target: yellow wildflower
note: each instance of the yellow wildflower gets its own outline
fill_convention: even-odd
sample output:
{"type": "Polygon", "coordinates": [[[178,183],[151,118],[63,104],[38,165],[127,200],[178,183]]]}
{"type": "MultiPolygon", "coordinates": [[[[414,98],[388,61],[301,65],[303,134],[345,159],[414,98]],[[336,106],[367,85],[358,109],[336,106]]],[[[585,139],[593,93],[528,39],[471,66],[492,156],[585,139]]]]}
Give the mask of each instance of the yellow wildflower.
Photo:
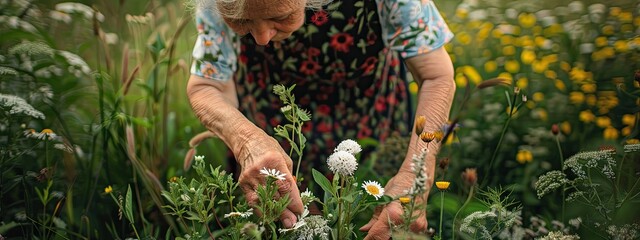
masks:
{"type": "Polygon", "coordinates": [[[563,134],[568,135],[571,133],[571,124],[567,121],[560,123],[560,130],[561,130],[563,134]]]}
{"type": "MultiPolygon", "coordinates": [[[[458,72],[455,77],[455,80],[454,78],[457,87],[459,88],[463,88],[467,86],[468,82],[467,76],[466,78],[464,75],[464,74],[458,72]]],[[[417,85],[416,83],[416,87],[417,89],[417,85]]]]}
{"type": "Polygon", "coordinates": [[[408,197],[400,197],[399,200],[402,204],[406,204],[410,203],[411,199],[408,197]]]}
{"type": "Polygon", "coordinates": [[[548,69],[548,62],[547,62],[543,60],[534,60],[532,64],[533,71],[537,73],[542,73],[548,69]]]}
{"type": "Polygon", "coordinates": [[[106,194],[110,194],[113,190],[111,185],[110,185],[106,187],[105,187],[104,191],[106,194]]]}
{"type": "Polygon", "coordinates": [[[622,11],[623,10],[619,7],[610,7],[609,15],[614,17],[619,15],[622,11]]]}
{"type": "Polygon", "coordinates": [[[536,55],[534,51],[530,50],[523,50],[521,54],[521,60],[523,64],[530,64],[536,59],[536,55]]]}
{"type": "Polygon", "coordinates": [[[462,45],[467,45],[471,43],[471,37],[468,33],[464,32],[459,32],[456,37],[460,43],[464,44],[462,45]]]}
{"type": "Polygon", "coordinates": [[[639,144],[640,142],[640,140],[639,139],[635,139],[635,138],[633,139],[628,139],[626,142],[626,144],[639,144]]]}
{"type": "Polygon", "coordinates": [[[418,86],[417,82],[413,81],[409,84],[409,90],[411,94],[417,94],[418,90],[418,86]]]}
{"type": "Polygon", "coordinates": [[[576,91],[569,93],[569,101],[573,104],[578,105],[582,104],[585,100],[585,98],[584,93],[576,91]]]}
{"type": "Polygon", "coordinates": [[[594,121],[596,117],[595,116],[591,111],[592,110],[584,110],[579,113],[579,117],[580,121],[587,123],[593,122],[594,121]]]}
{"type": "Polygon", "coordinates": [[[586,96],[586,103],[590,106],[595,106],[596,102],[597,104],[597,99],[595,95],[591,94],[590,94],[586,96]]]}
{"type": "Polygon", "coordinates": [[[551,70],[548,70],[544,72],[544,74],[547,78],[552,79],[556,79],[557,77],[557,73],[555,71],[551,70]]]}
{"type": "Polygon", "coordinates": [[[461,67],[462,72],[469,78],[469,80],[475,84],[479,84],[482,80],[482,78],[475,68],[472,66],[467,65],[461,67]]]}
{"type": "Polygon", "coordinates": [[[503,54],[506,56],[510,56],[515,54],[516,50],[514,46],[512,45],[508,45],[504,47],[503,48],[503,54]]]}
{"type": "Polygon", "coordinates": [[[614,140],[618,138],[619,137],[619,133],[617,129],[612,127],[608,127],[604,130],[603,135],[604,139],[607,140],[614,140]]]}
{"type": "Polygon", "coordinates": [[[619,52],[623,53],[628,51],[629,49],[629,45],[626,40],[619,40],[614,43],[614,47],[617,52],[619,52]]]}
{"type": "Polygon", "coordinates": [[[558,79],[557,79],[554,81],[555,85],[556,88],[561,91],[565,91],[566,90],[566,86],[562,80],[558,79]]]}
{"type": "Polygon", "coordinates": [[[499,74],[498,77],[499,78],[508,80],[510,82],[514,81],[513,80],[513,76],[509,73],[507,72],[503,72],[499,74]]]}
{"type": "Polygon", "coordinates": [[[528,85],[529,82],[527,78],[526,77],[523,77],[519,78],[516,82],[516,86],[521,89],[526,89],[528,85]]]}
{"type": "Polygon", "coordinates": [[[603,25],[602,32],[603,34],[609,36],[609,35],[613,35],[615,31],[614,27],[610,25],[605,25],[604,27],[603,25]]]}
{"type": "Polygon", "coordinates": [[[594,42],[597,47],[603,47],[607,45],[608,43],[607,38],[603,36],[599,36],[601,37],[597,37],[594,42]]]}
{"type": "Polygon", "coordinates": [[[585,93],[592,93],[596,92],[596,84],[592,83],[588,83],[590,84],[584,84],[581,86],[581,90],[585,93]]]}
{"type": "Polygon", "coordinates": [[[624,114],[621,121],[624,125],[633,126],[635,125],[636,118],[634,114],[624,114]]]}
{"type": "Polygon", "coordinates": [[[526,13],[522,12],[518,17],[519,24],[524,28],[529,28],[533,27],[536,23],[536,16],[532,13],[526,13]]]}
{"type": "Polygon", "coordinates": [[[520,65],[518,61],[514,60],[507,60],[505,64],[505,70],[506,70],[511,73],[518,73],[520,70],[520,65]]]}
{"type": "Polygon", "coordinates": [[[506,45],[504,46],[508,45],[513,44],[514,40],[514,38],[512,36],[508,35],[503,35],[500,37],[501,45],[506,45]]]}
{"type": "Polygon", "coordinates": [[[435,183],[437,188],[442,191],[447,190],[450,185],[450,182],[448,181],[438,181],[435,183]]]}
{"type": "Polygon", "coordinates": [[[633,21],[633,14],[631,12],[625,11],[626,12],[622,12],[619,16],[620,21],[624,23],[629,23],[633,21]]]}
{"type": "Polygon", "coordinates": [[[518,151],[516,157],[516,161],[521,164],[524,164],[533,160],[533,157],[532,152],[526,149],[522,149],[518,151]]]}
{"type": "Polygon", "coordinates": [[[544,93],[540,92],[536,92],[532,95],[532,99],[536,102],[541,102],[543,101],[545,97],[544,93]]]}
{"type": "Polygon", "coordinates": [[[494,72],[497,68],[497,64],[496,61],[487,61],[484,65],[485,72],[490,73],[490,72],[494,72]]]}
{"type": "Polygon", "coordinates": [[[603,128],[610,127],[611,125],[611,120],[610,118],[605,116],[601,116],[596,118],[596,125],[599,127],[603,128]]]}
{"type": "Polygon", "coordinates": [[[627,127],[622,128],[621,132],[622,136],[626,136],[625,137],[630,135],[633,129],[633,127],[629,126],[625,126],[627,127]]]}

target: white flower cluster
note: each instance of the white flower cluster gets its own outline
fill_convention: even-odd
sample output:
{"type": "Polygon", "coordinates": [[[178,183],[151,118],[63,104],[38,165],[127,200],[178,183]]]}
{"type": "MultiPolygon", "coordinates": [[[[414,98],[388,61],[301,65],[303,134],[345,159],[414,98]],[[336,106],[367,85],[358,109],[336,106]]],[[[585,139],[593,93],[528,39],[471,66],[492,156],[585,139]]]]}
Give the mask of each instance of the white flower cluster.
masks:
{"type": "Polygon", "coordinates": [[[563,167],[563,170],[570,169],[577,175],[577,179],[583,180],[587,178],[587,176],[585,168],[600,168],[605,176],[611,179],[615,179],[615,174],[613,171],[616,165],[616,162],[614,158],[614,150],[601,150],[597,151],[582,152],[575,155],[566,160],[563,167]],[[601,168],[598,164],[602,164],[601,168]]]}
{"type": "Polygon", "coordinates": [[[77,77],[79,77],[83,74],[88,74],[92,71],[88,65],[82,58],[75,54],[67,51],[59,50],[57,53],[61,56],[65,58],[68,64],[69,64],[68,71],[73,74],[77,77]]]}
{"type": "Polygon", "coordinates": [[[637,144],[628,144],[624,146],[624,152],[627,153],[640,151],[640,143],[635,143],[637,144]]]}
{"type": "MultiPolygon", "coordinates": [[[[70,14],[77,13],[82,15],[88,20],[93,20],[94,10],[90,7],[86,5],[81,3],[71,2],[63,2],[65,3],[60,3],[55,6],[55,10],[66,13],[70,14]]],[[[101,13],[96,11],[95,14],[96,14],[96,18],[99,22],[103,22],[104,20],[104,15],[101,13]]]]}
{"type": "Polygon", "coordinates": [[[538,198],[542,198],[545,195],[551,192],[569,182],[564,173],[555,169],[554,171],[550,171],[539,177],[535,184],[535,188],[537,192],[538,198]]]}
{"type": "Polygon", "coordinates": [[[334,151],[334,153],[330,155],[327,161],[328,167],[333,173],[343,176],[351,176],[357,170],[358,164],[356,159],[354,155],[360,152],[361,148],[359,144],[352,140],[343,140],[334,151]]]}
{"type": "Polygon", "coordinates": [[[478,211],[471,214],[464,218],[460,227],[460,231],[475,235],[478,234],[484,239],[492,239],[491,235],[489,231],[483,223],[485,220],[492,218],[497,218],[497,214],[492,211],[478,211]]]}
{"type": "Polygon", "coordinates": [[[312,192],[307,189],[307,190],[301,193],[300,196],[304,206],[307,207],[309,204],[317,199],[313,194],[312,192]]]}
{"type": "Polygon", "coordinates": [[[406,190],[406,194],[411,195],[416,195],[424,193],[426,190],[425,185],[426,187],[426,182],[429,178],[426,172],[425,165],[425,159],[428,153],[428,149],[423,149],[419,155],[413,155],[411,164],[412,170],[416,177],[415,178],[411,188],[406,190]]]}
{"type": "Polygon", "coordinates": [[[611,239],[636,239],[640,238],[640,226],[636,223],[632,223],[634,224],[626,224],[621,226],[611,225],[607,228],[607,232],[611,237],[611,239]]]}
{"type": "Polygon", "coordinates": [[[580,237],[576,235],[564,235],[564,233],[560,231],[552,231],[547,235],[541,238],[538,239],[541,240],[575,240],[580,239],[580,237]]]}
{"type": "Polygon", "coordinates": [[[294,231],[294,235],[293,239],[304,240],[310,240],[317,239],[328,240],[331,229],[328,225],[328,221],[320,215],[313,215],[300,220],[305,223],[299,228],[294,231]]]}
{"type": "Polygon", "coordinates": [[[0,108],[8,108],[9,115],[18,114],[22,114],[36,118],[45,119],[45,117],[43,113],[39,111],[34,108],[23,99],[17,96],[12,95],[0,94],[0,108]]]}

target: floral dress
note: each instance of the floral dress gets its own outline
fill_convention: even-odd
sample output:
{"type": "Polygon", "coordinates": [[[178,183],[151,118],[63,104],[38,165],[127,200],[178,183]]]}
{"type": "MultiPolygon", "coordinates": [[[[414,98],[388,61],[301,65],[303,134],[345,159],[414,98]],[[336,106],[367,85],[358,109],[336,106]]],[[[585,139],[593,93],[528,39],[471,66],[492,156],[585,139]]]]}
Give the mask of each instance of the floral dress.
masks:
{"type": "Polygon", "coordinates": [[[295,85],[294,93],[298,105],[311,113],[312,120],[304,124],[303,131],[307,138],[307,148],[303,160],[303,168],[324,168],[322,164],[340,141],[347,139],[373,139],[382,142],[394,132],[404,135],[411,133],[413,105],[408,90],[407,71],[401,60],[439,48],[449,41],[453,35],[431,0],[335,0],[321,10],[307,11],[305,24],[288,39],[265,46],[258,46],[250,35],[236,36],[215,13],[199,10],[196,16],[198,36],[193,55],[195,59],[191,70],[193,74],[219,81],[235,80],[241,109],[246,117],[273,136],[273,127],[286,122],[280,111],[282,104],[272,90],[274,84],[295,85]]]}

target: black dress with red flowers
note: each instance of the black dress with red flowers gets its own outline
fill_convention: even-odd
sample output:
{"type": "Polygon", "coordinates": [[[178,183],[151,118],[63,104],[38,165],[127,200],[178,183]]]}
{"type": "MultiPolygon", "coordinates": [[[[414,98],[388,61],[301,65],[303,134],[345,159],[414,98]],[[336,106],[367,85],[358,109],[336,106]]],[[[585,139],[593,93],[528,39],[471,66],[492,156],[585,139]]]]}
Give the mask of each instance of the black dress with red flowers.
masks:
{"type": "MultiPolygon", "coordinates": [[[[240,108],[246,117],[273,136],[273,127],[286,122],[280,109],[283,105],[272,89],[275,84],[287,86],[295,85],[294,94],[298,105],[311,113],[312,120],[304,124],[303,131],[307,139],[307,146],[302,163],[301,171],[307,171],[311,168],[326,169],[326,160],[339,142],[346,139],[383,141],[394,132],[407,136],[411,130],[413,105],[410,96],[406,70],[401,59],[425,53],[440,47],[450,40],[452,35],[434,5],[431,1],[385,0],[346,0],[329,3],[322,10],[307,11],[305,24],[289,38],[280,42],[272,42],[267,46],[258,46],[250,35],[235,37],[214,14],[203,11],[198,13],[199,40],[194,51],[195,60],[191,73],[217,80],[223,80],[230,72],[236,82],[240,108]]],[[[359,162],[366,161],[367,154],[363,154],[359,162]]]]}

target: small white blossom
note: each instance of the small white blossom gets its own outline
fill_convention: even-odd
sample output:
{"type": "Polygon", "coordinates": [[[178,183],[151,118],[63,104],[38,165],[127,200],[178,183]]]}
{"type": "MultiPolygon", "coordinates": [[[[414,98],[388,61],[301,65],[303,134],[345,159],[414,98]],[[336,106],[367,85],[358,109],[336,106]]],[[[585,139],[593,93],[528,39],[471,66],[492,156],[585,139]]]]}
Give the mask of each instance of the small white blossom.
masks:
{"type": "Polygon", "coordinates": [[[344,176],[353,175],[353,174],[357,168],[358,164],[355,157],[350,153],[346,151],[337,151],[330,155],[327,161],[328,166],[331,171],[336,174],[344,176]]]}
{"type": "Polygon", "coordinates": [[[39,111],[34,108],[23,99],[17,96],[11,95],[0,94],[0,108],[10,109],[8,111],[10,115],[17,114],[22,114],[36,118],[45,119],[45,117],[43,113],[39,111]]]}
{"type": "Polygon", "coordinates": [[[224,214],[223,218],[230,218],[237,217],[246,218],[250,217],[253,213],[253,209],[249,209],[248,211],[244,212],[231,212],[227,214],[224,214]]]}
{"type": "Polygon", "coordinates": [[[274,179],[281,180],[285,180],[285,178],[286,174],[282,173],[278,170],[274,169],[267,169],[266,167],[262,167],[264,168],[260,170],[260,174],[264,175],[268,177],[273,177],[274,179]]]}
{"type": "Polygon", "coordinates": [[[350,139],[346,139],[348,140],[343,140],[336,148],[333,152],[344,151],[351,153],[353,155],[355,155],[361,152],[362,150],[361,146],[355,141],[350,139]]]}

